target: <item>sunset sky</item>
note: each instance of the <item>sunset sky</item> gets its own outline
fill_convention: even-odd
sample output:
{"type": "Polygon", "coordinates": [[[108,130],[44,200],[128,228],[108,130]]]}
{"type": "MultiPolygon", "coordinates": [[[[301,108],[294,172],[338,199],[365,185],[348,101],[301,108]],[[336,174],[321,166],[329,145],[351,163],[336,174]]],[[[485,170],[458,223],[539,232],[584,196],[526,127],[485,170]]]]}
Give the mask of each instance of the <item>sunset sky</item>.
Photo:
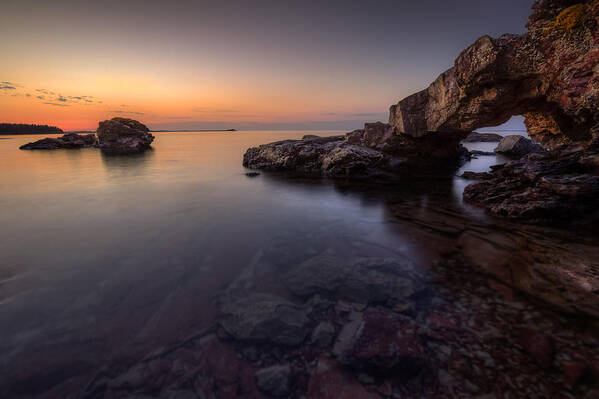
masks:
{"type": "Polygon", "coordinates": [[[522,33],[533,0],[395,1],[174,1],[51,1],[3,0],[0,12],[0,122],[42,123],[56,125],[66,130],[96,129],[98,121],[115,116],[127,116],[140,120],[155,129],[231,128],[246,129],[357,129],[365,121],[387,120],[388,107],[403,97],[424,88],[440,73],[451,66],[459,52],[483,34],[522,33]]]}

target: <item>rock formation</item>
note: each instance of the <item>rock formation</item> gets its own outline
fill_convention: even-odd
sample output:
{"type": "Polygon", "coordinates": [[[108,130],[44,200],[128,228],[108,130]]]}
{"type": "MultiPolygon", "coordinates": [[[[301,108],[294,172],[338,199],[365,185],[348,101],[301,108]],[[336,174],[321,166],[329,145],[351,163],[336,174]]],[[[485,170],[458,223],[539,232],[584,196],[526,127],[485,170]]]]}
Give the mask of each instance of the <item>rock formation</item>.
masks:
{"type": "Polygon", "coordinates": [[[462,157],[468,157],[468,152],[458,143],[466,135],[427,135],[417,138],[399,134],[393,126],[379,122],[365,124],[364,128],[348,133],[344,136],[321,137],[309,135],[300,140],[287,140],[263,145],[248,149],[244,156],[243,165],[247,168],[298,172],[304,174],[342,177],[351,176],[355,177],[394,176],[409,171],[413,172],[419,169],[455,163],[462,157]]]}
{"type": "Polygon", "coordinates": [[[58,138],[46,138],[23,145],[19,148],[26,150],[40,150],[69,149],[90,147],[94,146],[97,137],[93,134],[81,135],[73,133],[68,133],[58,138]]]}
{"type": "Polygon", "coordinates": [[[100,122],[97,132],[99,148],[105,153],[118,155],[133,154],[141,153],[150,148],[151,143],[154,139],[153,135],[149,133],[149,129],[141,123],[132,119],[116,117],[110,120],[100,122]]]}
{"type": "Polygon", "coordinates": [[[599,14],[599,2],[589,0],[582,2],[574,0],[536,0],[528,26],[528,32],[522,35],[505,35],[496,39],[485,35],[460,54],[452,68],[442,74],[426,89],[404,99],[390,108],[390,122],[398,131],[417,137],[432,132],[470,132],[477,128],[502,124],[514,115],[524,115],[527,128],[532,138],[550,147],[569,142],[589,140],[599,120],[599,72],[596,68],[599,58],[599,37],[597,33],[599,14]]]}
{"type": "MultiPolygon", "coordinates": [[[[402,100],[390,108],[389,124],[366,124],[364,128],[336,138],[318,139],[308,137],[300,141],[285,141],[249,149],[244,156],[244,167],[316,173],[328,176],[393,175],[421,170],[425,166],[437,166],[467,156],[459,142],[478,128],[502,124],[514,115],[524,115],[529,136],[553,152],[529,155],[520,160],[495,168],[492,173],[475,177],[486,180],[466,188],[464,198],[468,201],[485,207],[495,214],[539,220],[555,216],[560,209],[570,216],[584,216],[599,200],[597,189],[597,156],[599,141],[599,0],[536,0],[524,35],[505,35],[498,38],[483,36],[459,55],[453,67],[440,75],[429,87],[402,100]]],[[[521,139],[507,138],[498,150],[510,144],[508,153],[518,157],[541,148],[521,139]]]]}

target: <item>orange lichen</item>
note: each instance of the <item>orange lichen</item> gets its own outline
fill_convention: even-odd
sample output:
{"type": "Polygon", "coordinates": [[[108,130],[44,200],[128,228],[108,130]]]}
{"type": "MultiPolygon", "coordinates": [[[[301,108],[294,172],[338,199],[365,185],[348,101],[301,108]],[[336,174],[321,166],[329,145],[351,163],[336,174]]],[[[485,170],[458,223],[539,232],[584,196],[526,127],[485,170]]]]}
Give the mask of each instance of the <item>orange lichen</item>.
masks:
{"type": "Polygon", "coordinates": [[[575,28],[580,25],[586,20],[587,16],[587,8],[585,4],[577,4],[562,10],[558,16],[557,16],[553,26],[554,29],[558,29],[570,32],[575,28]]]}

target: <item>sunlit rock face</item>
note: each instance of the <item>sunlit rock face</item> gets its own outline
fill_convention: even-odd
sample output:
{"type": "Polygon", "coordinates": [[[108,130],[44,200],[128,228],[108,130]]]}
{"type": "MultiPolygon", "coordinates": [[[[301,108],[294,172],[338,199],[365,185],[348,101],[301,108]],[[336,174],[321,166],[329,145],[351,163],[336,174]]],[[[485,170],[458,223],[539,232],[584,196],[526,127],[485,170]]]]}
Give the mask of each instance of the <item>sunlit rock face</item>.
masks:
{"type": "Polygon", "coordinates": [[[599,17],[599,1],[537,0],[527,26],[529,31],[522,35],[504,35],[499,38],[483,36],[458,56],[453,67],[439,76],[427,89],[407,97],[391,107],[389,123],[399,132],[418,138],[430,132],[470,132],[477,128],[503,124],[513,115],[525,115],[527,128],[532,138],[549,147],[569,142],[590,140],[593,127],[599,122],[599,36],[597,32],[599,17]]]}
{"type": "Polygon", "coordinates": [[[98,142],[100,148],[104,153],[121,155],[141,153],[149,149],[154,137],[146,126],[136,120],[117,117],[107,121],[100,122],[97,130],[98,142]]]}

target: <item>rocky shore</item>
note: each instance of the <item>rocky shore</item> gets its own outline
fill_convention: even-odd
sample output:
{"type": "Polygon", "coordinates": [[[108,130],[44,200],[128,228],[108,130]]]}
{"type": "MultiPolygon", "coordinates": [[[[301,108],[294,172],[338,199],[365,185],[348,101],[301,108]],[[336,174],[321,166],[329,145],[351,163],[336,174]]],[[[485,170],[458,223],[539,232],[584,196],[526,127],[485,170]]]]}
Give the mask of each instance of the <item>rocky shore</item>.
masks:
{"type": "Polygon", "coordinates": [[[44,150],[67,149],[76,149],[93,147],[100,148],[103,153],[111,155],[124,155],[141,153],[149,149],[154,137],[146,126],[135,120],[117,117],[110,120],[100,122],[96,134],[81,135],[74,133],[68,133],[58,138],[46,138],[26,144],[19,148],[23,150],[44,150]]]}
{"type": "Polygon", "coordinates": [[[502,139],[497,151],[514,158],[525,157],[507,165],[495,167],[491,173],[483,176],[485,181],[466,188],[464,198],[471,203],[485,207],[494,214],[533,221],[553,220],[557,223],[579,220],[595,221],[595,205],[599,200],[596,183],[599,177],[596,166],[596,145],[599,135],[599,33],[599,5],[596,1],[536,0],[528,25],[528,32],[522,35],[504,35],[499,38],[484,36],[460,54],[452,68],[442,74],[426,89],[402,100],[390,108],[389,123],[368,124],[362,129],[334,138],[278,142],[247,149],[242,165],[254,169],[288,171],[332,177],[393,177],[417,173],[424,169],[441,171],[441,165],[456,165],[467,155],[460,144],[461,140],[499,140],[496,136],[472,133],[475,129],[505,123],[512,115],[524,115],[529,136],[541,145],[516,136],[502,139]]]}

